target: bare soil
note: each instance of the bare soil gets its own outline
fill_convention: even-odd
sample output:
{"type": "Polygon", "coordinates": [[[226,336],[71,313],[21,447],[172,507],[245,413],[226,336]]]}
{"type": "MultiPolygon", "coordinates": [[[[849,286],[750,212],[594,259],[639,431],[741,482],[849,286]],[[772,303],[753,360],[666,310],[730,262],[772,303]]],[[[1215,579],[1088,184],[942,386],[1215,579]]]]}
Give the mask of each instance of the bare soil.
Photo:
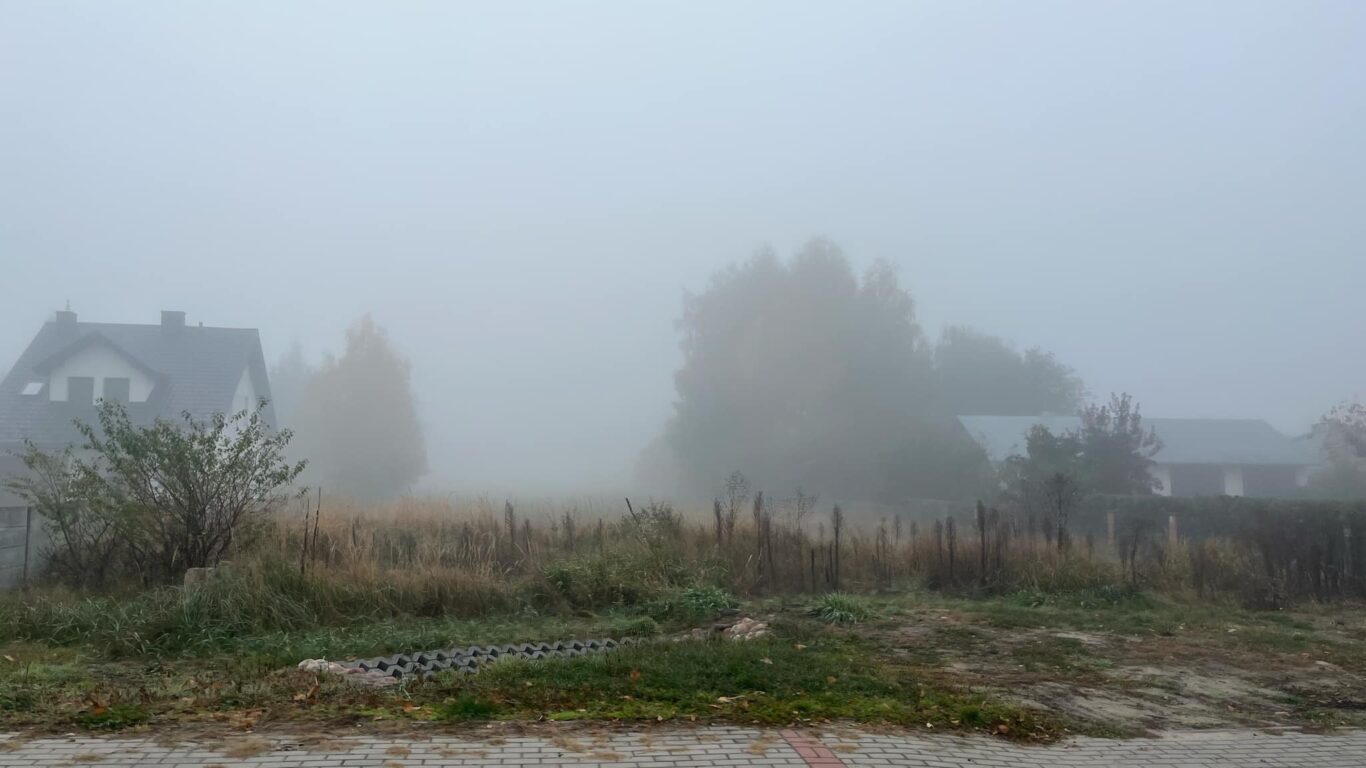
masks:
{"type": "Polygon", "coordinates": [[[1086,730],[1131,733],[1172,729],[1231,727],[1334,727],[1366,724],[1366,610],[1346,609],[1275,617],[1276,622],[1226,625],[1176,626],[1169,631],[1132,633],[1051,627],[1000,626],[988,617],[968,611],[932,608],[909,608],[874,631],[880,641],[915,672],[937,682],[963,685],[1073,720],[1086,730]]]}

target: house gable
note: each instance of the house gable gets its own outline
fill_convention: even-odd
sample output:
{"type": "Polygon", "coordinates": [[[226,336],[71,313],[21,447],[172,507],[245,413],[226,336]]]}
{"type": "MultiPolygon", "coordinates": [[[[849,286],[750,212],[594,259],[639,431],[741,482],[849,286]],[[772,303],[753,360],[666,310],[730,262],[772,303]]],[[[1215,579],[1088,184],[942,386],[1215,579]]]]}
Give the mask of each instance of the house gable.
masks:
{"type": "Polygon", "coordinates": [[[90,378],[92,382],[93,398],[115,397],[116,381],[126,380],[128,403],[141,403],[149,400],[157,383],[158,374],[109,341],[101,334],[90,334],[72,348],[64,350],[38,367],[35,374],[47,376],[46,394],[48,400],[54,402],[70,402],[70,379],[75,378],[90,378]]]}
{"type": "MultiPolygon", "coordinates": [[[[126,386],[129,417],[140,424],[157,418],[178,419],[183,412],[203,421],[218,413],[230,414],[240,411],[245,398],[253,409],[259,399],[271,397],[268,378],[257,330],[185,325],[180,313],[164,313],[162,324],[77,323],[74,313],[64,312],[43,326],[0,384],[0,451],[12,449],[26,439],[53,448],[80,440],[72,421],[95,422],[95,400],[111,395],[120,399],[126,386]],[[71,395],[73,380],[84,397],[75,403],[71,395]]],[[[274,422],[273,411],[268,405],[264,416],[269,424],[274,422]]]]}

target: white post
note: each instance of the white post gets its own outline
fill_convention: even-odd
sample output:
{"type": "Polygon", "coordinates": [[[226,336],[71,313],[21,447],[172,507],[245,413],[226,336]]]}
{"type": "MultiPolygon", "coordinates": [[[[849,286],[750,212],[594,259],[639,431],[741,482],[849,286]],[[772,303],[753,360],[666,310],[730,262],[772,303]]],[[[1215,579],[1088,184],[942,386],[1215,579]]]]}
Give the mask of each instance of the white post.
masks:
{"type": "Polygon", "coordinates": [[[1152,465],[1151,470],[1151,475],[1158,481],[1159,485],[1155,490],[1156,495],[1169,496],[1172,494],[1172,483],[1171,470],[1170,466],[1164,465],[1152,465]]]}
{"type": "Polygon", "coordinates": [[[1230,496],[1244,496],[1244,486],[1242,466],[1227,466],[1223,468],[1224,480],[1224,494],[1230,496]]]}

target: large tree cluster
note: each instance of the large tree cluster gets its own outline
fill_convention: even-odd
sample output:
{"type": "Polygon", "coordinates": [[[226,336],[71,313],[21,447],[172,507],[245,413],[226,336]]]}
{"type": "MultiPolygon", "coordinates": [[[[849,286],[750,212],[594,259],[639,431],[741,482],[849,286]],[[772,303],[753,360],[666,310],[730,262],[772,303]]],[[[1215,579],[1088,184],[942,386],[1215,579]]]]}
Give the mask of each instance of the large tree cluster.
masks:
{"type": "Polygon", "coordinates": [[[736,469],[768,488],[805,488],[844,498],[966,497],[981,489],[991,476],[982,455],[955,424],[956,415],[976,413],[1023,415],[1077,410],[1083,387],[1073,371],[1038,349],[1019,353],[1001,340],[961,327],[949,328],[936,345],[928,339],[916,318],[914,301],[889,264],[878,261],[860,277],[842,252],[830,240],[815,239],[786,261],[768,249],[715,275],[703,292],[685,296],[681,321],[683,364],[676,374],[676,409],[662,436],[643,456],[642,469],[658,476],[667,468],[683,492],[703,492],[736,469]]]}

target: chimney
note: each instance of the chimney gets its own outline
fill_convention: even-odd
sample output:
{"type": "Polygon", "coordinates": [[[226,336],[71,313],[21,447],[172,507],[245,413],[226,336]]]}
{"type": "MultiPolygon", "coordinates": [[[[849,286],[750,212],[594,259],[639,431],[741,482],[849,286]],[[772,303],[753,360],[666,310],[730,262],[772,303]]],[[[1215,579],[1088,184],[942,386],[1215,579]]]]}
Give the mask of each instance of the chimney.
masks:
{"type": "Polygon", "coordinates": [[[55,321],[56,325],[60,328],[67,329],[74,329],[77,324],[77,315],[74,311],[68,310],[60,310],[56,312],[55,321]]]}
{"type": "Polygon", "coordinates": [[[186,313],[182,311],[171,311],[163,310],[161,313],[161,325],[164,331],[178,331],[185,327],[186,319],[186,313]]]}

